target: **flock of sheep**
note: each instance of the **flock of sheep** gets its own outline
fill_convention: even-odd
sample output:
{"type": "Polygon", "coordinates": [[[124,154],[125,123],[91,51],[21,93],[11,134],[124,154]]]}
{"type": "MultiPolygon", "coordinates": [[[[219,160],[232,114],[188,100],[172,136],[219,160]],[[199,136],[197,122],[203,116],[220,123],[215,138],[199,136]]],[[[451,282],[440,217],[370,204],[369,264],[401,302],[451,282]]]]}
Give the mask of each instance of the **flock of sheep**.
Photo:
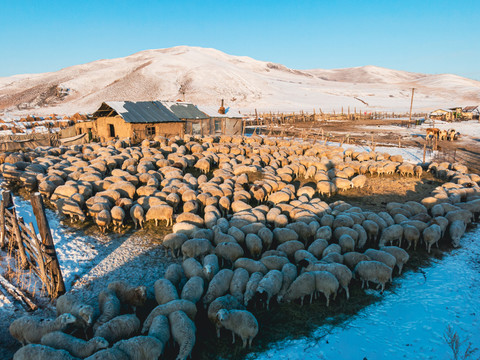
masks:
{"type": "Polygon", "coordinates": [[[38,190],[62,214],[83,221],[90,216],[102,231],[121,229],[130,221],[137,227],[143,227],[146,222],[173,224],[172,233],[162,239],[166,252],[182,259],[181,263],[173,263],[151,289],[119,282],[110,283],[107,289],[99,294],[98,304],[84,304],[71,292],[57,299],[57,318],[48,320],[28,316],[15,320],[10,327],[10,333],[24,345],[15,355],[13,359],[157,359],[172,342],[179,345],[177,360],[190,357],[196,339],[196,311],[206,311],[219,336],[223,328],[241,339],[244,347],[251,344],[260,329],[252,309],[259,306],[269,308],[280,302],[312,301],[322,294],[328,307],[341,291],[348,300],[351,279],[361,281],[363,288],[373,282],[382,292],[397,267],[399,275],[410,256],[407,251],[415,251],[422,240],[428,252],[444,237],[456,247],[468,224],[475,220],[480,212],[480,176],[468,173],[466,166],[447,163],[411,164],[387,153],[361,152],[325,145],[257,137],[213,137],[203,138],[186,136],[172,139],[158,138],[133,146],[126,140],[104,143],[55,148],[38,148],[31,152],[0,155],[0,170],[5,179],[38,190]],[[367,174],[378,175],[422,176],[424,170],[447,182],[433,190],[431,196],[418,202],[388,203],[385,210],[377,213],[353,206],[343,201],[325,202],[332,193],[366,185],[367,174]],[[158,304],[142,322],[136,315],[152,292],[158,304]],[[294,180],[307,179],[306,185],[294,187],[294,180]],[[204,173],[196,177],[191,170],[195,168],[204,173]]]}

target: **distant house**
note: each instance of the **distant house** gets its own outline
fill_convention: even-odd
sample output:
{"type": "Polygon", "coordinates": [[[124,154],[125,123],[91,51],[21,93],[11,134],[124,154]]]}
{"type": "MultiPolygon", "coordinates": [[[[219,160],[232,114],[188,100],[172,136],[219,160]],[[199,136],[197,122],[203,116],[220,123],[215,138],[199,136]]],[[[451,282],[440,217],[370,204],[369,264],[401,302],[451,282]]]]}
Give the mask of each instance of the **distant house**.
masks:
{"type": "Polygon", "coordinates": [[[479,106],[467,106],[462,109],[462,114],[465,119],[470,119],[468,120],[474,119],[478,120],[480,115],[480,111],[478,107],[479,106]]]}
{"type": "Polygon", "coordinates": [[[163,104],[172,111],[175,116],[184,121],[185,127],[185,134],[194,135],[210,135],[212,132],[210,125],[210,117],[198,109],[198,107],[191,103],[185,102],[174,102],[162,101],[163,104]]]}
{"type": "Polygon", "coordinates": [[[429,113],[429,118],[434,120],[453,121],[455,118],[455,114],[453,110],[449,109],[438,109],[429,113]]]}
{"type": "Polygon", "coordinates": [[[228,109],[225,111],[224,107],[219,108],[212,106],[198,106],[198,109],[210,117],[210,123],[211,135],[241,135],[243,128],[243,121],[244,117],[238,110],[228,109]]]}
{"type": "MultiPolygon", "coordinates": [[[[117,137],[122,138],[130,137],[134,143],[146,139],[151,139],[158,135],[167,137],[179,135],[183,137],[184,131],[184,122],[181,120],[160,101],[141,101],[137,102],[125,101],[112,101],[102,103],[99,109],[92,116],[94,120],[92,128],[95,136],[102,140],[109,140],[117,137]]],[[[80,123],[79,128],[87,127],[86,123],[80,123]]]]}

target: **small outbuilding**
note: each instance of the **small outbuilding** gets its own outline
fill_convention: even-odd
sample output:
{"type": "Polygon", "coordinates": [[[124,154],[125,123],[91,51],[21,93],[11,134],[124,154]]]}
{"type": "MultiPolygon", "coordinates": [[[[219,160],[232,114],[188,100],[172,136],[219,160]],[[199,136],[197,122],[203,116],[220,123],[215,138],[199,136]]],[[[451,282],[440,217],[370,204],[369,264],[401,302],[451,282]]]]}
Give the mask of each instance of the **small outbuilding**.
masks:
{"type": "Polygon", "coordinates": [[[158,135],[167,137],[184,135],[184,121],[181,120],[160,101],[141,101],[137,102],[125,101],[111,101],[102,103],[100,107],[93,115],[95,136],[102,140],[108,140],[116,138],[123,138],[130,137],[134,143],[138,142],[145,139],[152,139],[158,135]]]}
{"type": "Polygon", "coordinates": [[[244,115],[241,114],[240,111],[229,108],[225,109],[223,106],[219,108],[212,106],[198,106],[198,109],[210,117],[210,123],[211,135],[241,135],[243,130],[243,125],[244,115]]]}
{"type": "Polygon", "coordinates": [[[455,118],[455,114],[456,114],[453,110],[449,109],[438,109],[429,113],[429,117],[430,119],[448,121],[453,121],[455,118]]]}
{"type": "Polygon", "coordinates": [[[479,120],[480,116],[480,111],[478,107],[479,106],[467,106],[462,109],[462,114],[465,119],[472,120],[479,120]]]}

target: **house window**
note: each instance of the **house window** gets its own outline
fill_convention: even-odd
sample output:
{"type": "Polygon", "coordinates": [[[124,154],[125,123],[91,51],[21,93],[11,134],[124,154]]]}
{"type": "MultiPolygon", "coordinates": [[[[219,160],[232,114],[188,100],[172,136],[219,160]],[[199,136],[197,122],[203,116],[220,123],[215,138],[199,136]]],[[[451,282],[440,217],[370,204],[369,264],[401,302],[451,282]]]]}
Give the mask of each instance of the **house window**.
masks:
{"type": "Polygon", "coordinates": [[[222,129],[221,128],[221,120],[216,120],[215,119],[214,124],[215,133],[221,133],[222,129]]]}
{"type": "Polygon", "coordinates": [[[146,132],[147,136],[152,136],[156,134],[155,127],[153,126],[149,127],[146,127],[146,132]]]}

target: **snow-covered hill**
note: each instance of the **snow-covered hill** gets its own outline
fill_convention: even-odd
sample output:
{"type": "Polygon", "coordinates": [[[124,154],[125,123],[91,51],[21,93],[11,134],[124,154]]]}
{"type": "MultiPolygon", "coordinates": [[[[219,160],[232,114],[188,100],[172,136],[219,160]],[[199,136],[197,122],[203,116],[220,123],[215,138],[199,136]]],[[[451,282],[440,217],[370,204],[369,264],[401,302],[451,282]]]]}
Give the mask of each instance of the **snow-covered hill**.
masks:
{"type": "Polygon", "coordinates": [[[480,82],[449,74],[429,75],[393,70],[372,66],[327,70],[295,70],[276,63],[260,61],[247,57],[229,55],[214,49],[195,47],[180,46],[171,48],[144,51],[122,58],[102,60],[66,68],[50,73],[17,75],[0,79],[0,112],[47,114],[72,114],[79,111],[92,112],[105,100],[169,100],[182,99],[203,105],[218,105],[223,97],[229,106],[246,110],[291,111],[321,109],[325,111],[349,107],[367,111],[382,110],[406,112],[409,108],[411,88],[416,87],[414,111],[423,111],[439,107],[475,105],[480,103],[480,82]]]}

